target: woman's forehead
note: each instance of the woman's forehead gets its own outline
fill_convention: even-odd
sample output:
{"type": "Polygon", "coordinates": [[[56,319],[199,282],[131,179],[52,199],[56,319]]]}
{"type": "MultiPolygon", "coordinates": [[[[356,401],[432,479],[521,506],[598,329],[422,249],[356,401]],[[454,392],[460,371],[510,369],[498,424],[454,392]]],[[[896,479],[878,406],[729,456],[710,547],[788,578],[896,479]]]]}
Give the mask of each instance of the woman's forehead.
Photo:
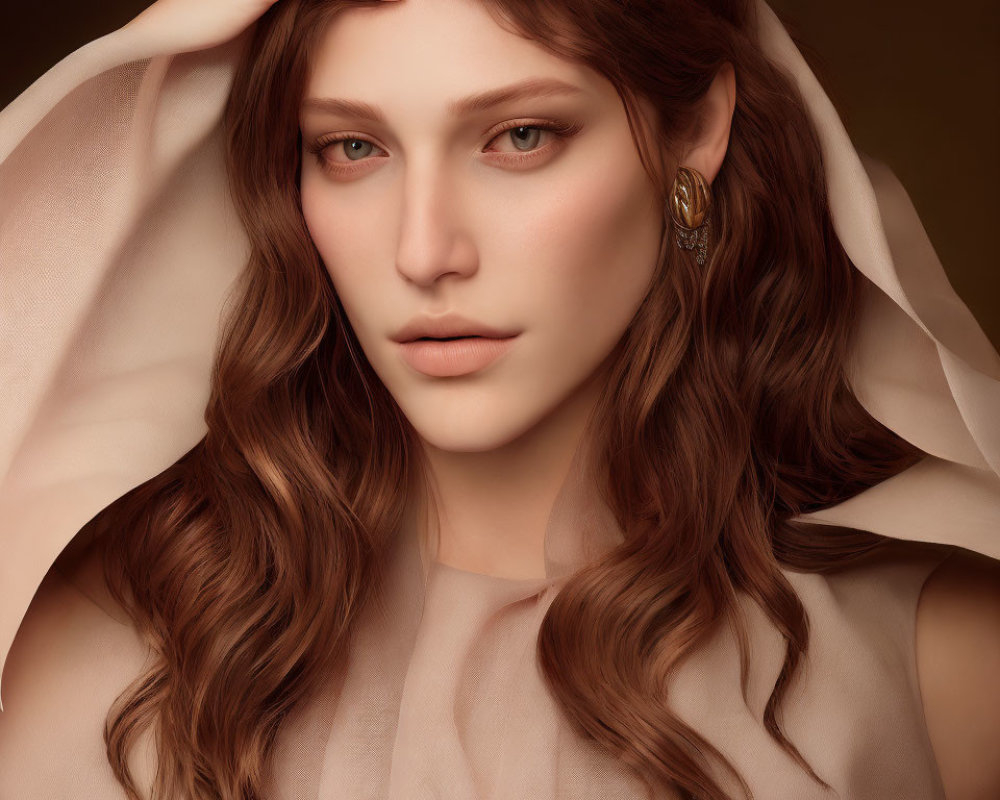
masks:
{"type": "Polygon", "coordinates": [[[403,0],[350,8],[336,14],[321,35],[312,58],[305,98],[362,98],[375,103],[380,96],[389,104],[395,99],[422,98],[454,114],[473,112],[489,101],[489,91],[511,90],[513,84],[534,83],[537,92],[571,94],[574,87],[579,94],[607,92],[608,87],[599,75],[582,64],[557,56],[535,41],[517,35],[499,25],[480,0],[403,0]]]}

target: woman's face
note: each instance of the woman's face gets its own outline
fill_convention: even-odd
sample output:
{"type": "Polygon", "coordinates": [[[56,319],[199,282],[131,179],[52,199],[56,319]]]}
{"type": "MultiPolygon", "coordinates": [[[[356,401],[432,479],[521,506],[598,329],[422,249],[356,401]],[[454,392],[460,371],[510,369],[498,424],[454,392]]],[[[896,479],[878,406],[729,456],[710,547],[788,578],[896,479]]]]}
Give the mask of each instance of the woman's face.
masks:
{"type": "MultiPolygon", "coordinates": [[[[646,292],[655,266],[664,221],[654,185],[642,167],[619,96],[604,77],[500,28],[475,0],[405,0],[346,10],[331,23],[316,54],[301,111],[303,150],[301,193],[306,223],[367,359],[421,437],[439,449],[470,452],[496,448],[524,434],[573,397],[585,385],[618,342],[646,292]],[[411,322],[457,315],[507,337],[404,344],[393,339],[411,322]]],[[[470,332],[445,328],[413,333],[439,337],[470,332]]]]}

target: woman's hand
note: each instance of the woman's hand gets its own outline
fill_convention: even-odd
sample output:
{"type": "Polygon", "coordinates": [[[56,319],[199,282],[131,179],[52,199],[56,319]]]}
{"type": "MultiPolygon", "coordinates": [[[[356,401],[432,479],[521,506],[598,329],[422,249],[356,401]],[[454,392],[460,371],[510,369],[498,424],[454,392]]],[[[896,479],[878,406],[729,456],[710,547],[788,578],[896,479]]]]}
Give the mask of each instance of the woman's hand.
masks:
{"type": "Polygon", "coordinates": [[[157,0],[127,24],[125,28],[147,30],[173,52],[187,52],[211,48],[234,38],[266,12],[277,0],[157,0]]]}
{"type": "MultiPolygon", "coordinates": [[[[187,52],[210,48],[221,44],[237,36],[259,18],[279,0],[157,0],[127,24],[126,28],[147,28],[172,52],[187,52]]],[[[394,2],[398,0],[381,0],[385,2],[394,2]]]]}

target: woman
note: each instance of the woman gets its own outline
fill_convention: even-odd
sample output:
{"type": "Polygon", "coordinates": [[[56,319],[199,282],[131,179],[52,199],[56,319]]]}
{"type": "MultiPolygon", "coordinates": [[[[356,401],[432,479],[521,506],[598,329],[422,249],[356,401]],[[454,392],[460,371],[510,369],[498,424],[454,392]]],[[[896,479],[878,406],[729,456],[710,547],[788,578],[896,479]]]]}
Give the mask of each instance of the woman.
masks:
{"type": "Polygon", "coordinates": [[[1000,787],[985,755],[996,740],[997,515],[1000,503],[996,417],[1000,359],[948,285],[901,187],[879,163],[861,164],[823,94],[767,6],[730,2],[342,2],[282,0],[245,32],[268,5],[161,0],[129,25],[62,61],[0,117],[4,186],[18,186],[22,205],[6,210],[5,264],[29,313],[14,324],[4,487],[3,635],[13,642],[4,672],[0,796],[170,797],[976,797],[1000,787]]]}

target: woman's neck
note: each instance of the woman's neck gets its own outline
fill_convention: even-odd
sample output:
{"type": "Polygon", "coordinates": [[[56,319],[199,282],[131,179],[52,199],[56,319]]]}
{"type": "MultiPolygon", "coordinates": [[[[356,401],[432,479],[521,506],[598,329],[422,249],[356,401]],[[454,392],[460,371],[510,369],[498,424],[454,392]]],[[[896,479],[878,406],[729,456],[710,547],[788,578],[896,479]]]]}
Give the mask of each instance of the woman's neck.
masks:
{"type": "Polygon", "coordinates": [[[523,435],[499,448],[482,452],[449,452],[424,443],[425,477],[422,488],[418,489],[422,522],[418,527],[430,559],[462,570],[512,579],[545,577],[545,535],[553,505],[584,435],[590,435],[585,426],[596,402],[601,384],[592,381],[523,435]]]}

